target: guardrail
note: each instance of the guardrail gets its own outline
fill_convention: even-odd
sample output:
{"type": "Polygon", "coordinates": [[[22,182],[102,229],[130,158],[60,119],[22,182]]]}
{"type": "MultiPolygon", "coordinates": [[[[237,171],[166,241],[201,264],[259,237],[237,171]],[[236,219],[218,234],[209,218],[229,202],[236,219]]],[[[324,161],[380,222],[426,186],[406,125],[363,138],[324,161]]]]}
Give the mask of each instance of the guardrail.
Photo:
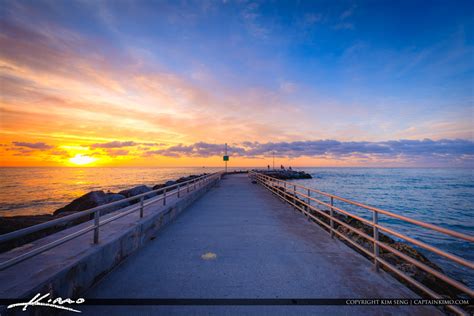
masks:
{"type": "MultiPolygon", "coordinates": [[[[288,203],[330,231],[331,237],[337,235],[372,259],[374,263],[374,269],[377,271],[381,265],[423,292],[436,299],[442,299],[443,297],[429,288],[414,279],[380,257],[380,248],[390,252],[452,286],[462,292],[474,298],[474,291],[464,284],[395,249],[379,240],[379,230],[402,239],[466,267],[474,270],[474,263],[451,253],[447,252],[405,235],[390,228],[380,225],[377,217],[381,214],[457,238],[470,242],[474,242],[474,236],[458,232],[370,206],[290,182],[274,178],[251,170],[249,176],[288,203]],[[366,249],[335,228],[334,223],[339,224],[371,242],[373,246],[373,252],[366,249]],[[372,212],[372,221],[366,219],[334,205],[335,200],[354,205],[372,212]],[[335,216],[336,212],[354,218],[371,227],[373,232],[372,236],[342,221],[335,216]],[[311,214],[310,210],[328,219],[329,224],[311,214]],[[319,209],[321,205],[329,208],[329,214],[319,209]],[[329,203],[320,200],[320,195],[330,199],[329,203]]],[[[464,315],[465,311],[457,306],[449,305],[448,308],[459,314],[464,315]]]]}
{"type": "Polygon", "coordinates": [[[93,230],[93,244],[99,244],[99,228],[104,225],[130,214],[139,211],[139,218],[144,218],[144,208],[150,205],[161,201],[165,206],[167,199],[176,194],[178,198],[184,193],[188,193],[217,180],[221,178],[223,172],[218,172],[212,174],[199,177],[190,180],[137,195],[106,204],[101,205],[90,209],[43,223],[15,231],[6,234],[0,235],[0,243],[7,242],[30,234],[36,232],[59,225],[63,225],[71,223],[75,220],[93,214],[93,224],[79,230],[47,244],[38,247],[30,251],[0,263],[0,271],[41,253],[87,233],[93,230]],[[119,212],[120,210],[116,210],[117,214],[101,221],[101,211],[112,206],[120,205],[122,203],[131,201],[139,199],[137,205],[131,207],[123,212],[119,212]],[[150,201],[145,202],[145,197],[150,197],[150,201]],[[154,194],[162,195],[156,198],[154,194]]]}

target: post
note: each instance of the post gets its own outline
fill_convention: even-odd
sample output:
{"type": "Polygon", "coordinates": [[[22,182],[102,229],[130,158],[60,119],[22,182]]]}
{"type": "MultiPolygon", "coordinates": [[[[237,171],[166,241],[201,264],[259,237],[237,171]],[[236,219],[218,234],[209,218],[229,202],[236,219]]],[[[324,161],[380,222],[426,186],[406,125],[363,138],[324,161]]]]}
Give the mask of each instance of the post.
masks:
{"type": "Polygon", "coordinates": [[[140,197],[140,218],[143,218],[144,214],[144,196],[140,197]]]}
{"type": "Polygon", "coordinates": [[[163,205],[166,205],[166,187],[163,192],[163,205]]]}
{"type": "Polygon", "coordinates": [[[293,196],[294,210],[297,211],[297,207],[296,196],[296,185],[294,185],[293,188],[293,196]]]}
{"type": "Polygon", "coordinates": [[[334,200],[332,196],[330,202],[331,206],[330,211],[330,225],[331,229],[330,234],[332,239],[334,236],[334,223],[333,219],[334,215],[334,210],[333,208],[334,204],[334,200]]]}
{"type": "Polygon", "coordinates": [[[377,260],[377,259],[379,256],[379,247],[377,243],[379,240],[379,232],[377,227],[374,226],[377,225],[378,225],[378,213],[377,211],[373,211],[373,224],[374,224],[373,228],[374,248],[374,269],[377,273],[379,270],[379,264],[377,260]]]}
{"type": "Polygon", "coordinates": [[[310,191],[308,188],[307,193],[308,196],[307,201],[307,205],[308,203],[307,210],[307,214],[306,214],[309,218],[310,208],[311,203],[310,196],[310,191]]]}
{"type": "Polygon", "coordinates": [[[189,193],[189,190],[190,184],[188,181],[187,186],[187,193],[189,193]]]}
{"type": "Polygon", "coordinates": [[[94,211],[94,244],[98,244],[99,242],[99,221],[100,211],[96,211],[95,213],[94,211]]]}
{"type": "MultiPolygon", "coordinates": [[[[225,156],[227,156],[227,143],[225,143],[225,156]]],[[[225,160],[225,173],[227,173],[227,160],[225,160]]]]}
{"type": "Polygon", "coordinates": [[[180,184],[178,184],[177,187],[178,192],[177,193],[177,197],[180,198],[180,184]]]}
{"type": "Polygon", "coordinates": [[[275,170],[275,151],[272,152],[273,158],[273,170],[275,170]]]}

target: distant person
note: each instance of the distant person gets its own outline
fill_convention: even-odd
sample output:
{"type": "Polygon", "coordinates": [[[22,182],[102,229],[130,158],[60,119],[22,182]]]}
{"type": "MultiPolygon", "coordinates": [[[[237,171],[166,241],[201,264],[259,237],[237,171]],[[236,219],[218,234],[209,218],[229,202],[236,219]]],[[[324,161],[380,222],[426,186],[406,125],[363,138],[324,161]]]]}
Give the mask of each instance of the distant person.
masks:
{"type": "Polygon", "coordinates": [[[267,169],[269,172],[270,169],[270,165],[267,165],[267,169]]]}
{"type": "Polygon", "coordinates": [[[291,172],[292,171],[292,167],[291,166],[288,168],[291,172]]]}
{"type": "Polygon", "coordinates": [[[282,164],[281,166],[281,170],[285,170],[284,166],[282,164]]]}

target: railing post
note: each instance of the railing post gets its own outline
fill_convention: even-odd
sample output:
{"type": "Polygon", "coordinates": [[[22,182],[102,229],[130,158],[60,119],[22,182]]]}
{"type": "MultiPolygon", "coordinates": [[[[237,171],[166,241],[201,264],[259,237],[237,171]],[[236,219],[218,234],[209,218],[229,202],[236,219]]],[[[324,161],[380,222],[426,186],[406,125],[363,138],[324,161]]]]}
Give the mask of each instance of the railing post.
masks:
{"type": "Polygon", "coordinates": [[[189,193],[189,190],[190,184],[188,181],[187,186],[187,193],[189,193]]]}
{"type": "Polygon", "coordinates": [[[140,218],[143,218],[144,214],[144,197],[143,195],[140,199],[140,218]]]}
{"type": "Polygon", "coordinates": [[[94,211],[94,244],[98,244],[99,242],[99,221],[100,211],[96,211],[95,213],[94,211]]]}
{"type": "Polygon", "coordinates": [[[166,187],[163,192],[163,205],[166,205],[166,187]]]}
{"type": "Polygon", "coordinates": [[[294,210],[297,211],[297,207],[296,196],[296,185],[294,185],[293,188],[293,196],[294,210]]]}
{"type": "Polygon", "coordinates": [[[307,197],[307,202],[308,206],[307,207],[307,211],[306,216],[308,216],[309,218],[310,208],[311,203],[310,196],[310,191],[308,188],[307,192],[308,198],[307,197]]]}
{"type": "Polygon", "coordinates": [[[377,243],[379,240],[379,232],[377,227],[374,226],[376,225],[378,225],[378,213],[377,211],[373,211],[373,224],[374,224],[373,228],[374,248],[374,269],[377,273],[379,269],[379,264],[377,260],[377,259],[379,256],[379,247],[377,243]]]}
{"type": "Polygon", "coordinates": [[[330,234],[332,239],[334,236],[334,220],[333,222],[334,210],[333,208],[334,204],[334,200],[332,196],[330,202],[331,206],[330,211],[330,225],[331,229],[330,234]]]}
{"type": "Polygon", "coordinates": [[[177,185],[177,191],[178,189],[177,193],[177,197],[180,198],[180,184],[177,185]]]}

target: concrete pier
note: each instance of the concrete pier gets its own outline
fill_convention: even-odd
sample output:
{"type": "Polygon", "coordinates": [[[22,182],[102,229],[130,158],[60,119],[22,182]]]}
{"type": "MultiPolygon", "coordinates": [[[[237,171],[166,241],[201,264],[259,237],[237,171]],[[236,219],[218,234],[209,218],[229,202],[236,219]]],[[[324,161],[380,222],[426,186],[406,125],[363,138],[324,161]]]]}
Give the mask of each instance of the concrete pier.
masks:
{"type": "MultiPolygon", "coordinates": [[[[314,224],[307,221],[305,217],[277,199],[261,186],[251,183],[247,176],[240,174],[225,177],[207,193],[193,204],[172,223],[160,231],[156,238],[132,255],[85,294],[86,298],[417,298],[415,294],[384,272],[375,273],[370,262],[314,224]]],[[[432,307],[414,306],[204,306],[81,306],[84,315],[129,315],[133,314],[148,315],[235,315],[347,315],[351,314],[378,315],[435,315],[441,312],[432,307]]]]}

